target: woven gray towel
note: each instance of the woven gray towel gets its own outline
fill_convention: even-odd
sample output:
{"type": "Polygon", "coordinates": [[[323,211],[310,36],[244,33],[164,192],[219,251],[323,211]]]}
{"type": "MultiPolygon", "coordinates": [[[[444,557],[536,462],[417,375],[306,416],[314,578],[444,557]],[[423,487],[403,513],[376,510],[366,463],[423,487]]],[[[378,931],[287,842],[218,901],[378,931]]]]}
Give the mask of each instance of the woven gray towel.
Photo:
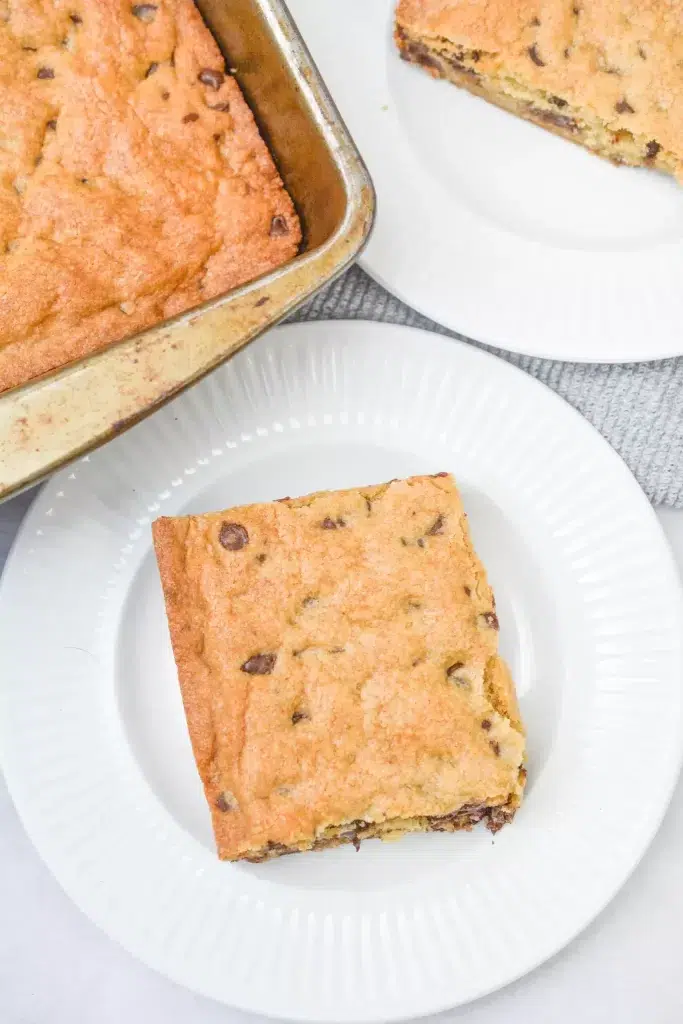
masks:
{"type": "MultiPolygon", "coordinates": [[[[683,507],[683,358],[637,364],[611,365],[572,364],[540,359],[494,350],[480,345],[534,376],[556,391],[584,415],[603,435],[627,463],[653,504],[683,507]]],[[[423,328],[452,337],[462,337],[420,315],[391,295],[355,266],[293,316],[291,320],[357,319],[383,321],[423,328]]]]}

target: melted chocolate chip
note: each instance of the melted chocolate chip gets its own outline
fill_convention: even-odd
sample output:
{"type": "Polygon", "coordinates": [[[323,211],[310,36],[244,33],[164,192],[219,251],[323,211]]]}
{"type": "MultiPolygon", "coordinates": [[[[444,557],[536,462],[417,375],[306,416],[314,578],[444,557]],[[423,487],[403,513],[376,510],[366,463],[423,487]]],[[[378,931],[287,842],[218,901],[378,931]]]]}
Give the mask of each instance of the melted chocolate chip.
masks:
{"type": "Polygon", "coordinates": [[[327,530],[334,530],[345,527],[346,523],[343,518],[339,517],[335,520],[330,517],[326,517],[320,524],[320,528],[327,530]]]}
{"type": "Polygon", "coordinates": [[[573,132],[578,131],[579,125],[572,117],[548,110],[544,110],[531,106],[530,111],[531,115],[538,121],[555,126],[573,132]]]}
{"type": "Polygon", "coordinates": [[[152,62],[147,69],[145,73],[145,78],[149,77],[157,71],[159,66],[158,62],[152,62]]]}
{"type": "Polygon", "coordinates": [[[528,48],[527,52],[530,58],[535,65],[539,67],[545,67],[546,65],[539,55],[535,44],[534,44],[528,48]]]}
{"type": "Polygon", "coordinates": [[[214,802],[217,809],[224,813],[238,810],[239,806],[237,800],[231,792],[226,790],[220,793],[214,802]]]}
{"type": "Polygon", "coordinates": [[[221,526],[219,534],[219,542],[226,550],[235,551],[240,550],[246,546],[249,542],[249,535],[245,527],[241,524],[233,522],[224,522],[221,526]]]}
{"type": "Polygon", "coordinates": [[[292,714],[291,719],[293,725],[296,725],[299,721],[309,720],[310,717],[307,712],[301,710],[297,710],[292,714]]]}
{"type": "Polygon", "coordinates": [[[443,529],[445,520],[443,516],[440,514],[432,525],[426,532],[426,536],[434,536],[443,534],[443,529]]]}
{"type": "Polygon", "coordinates": [[[271,674],[276,662],[276,654],[272,653],[259,653],[249,658],[241,667],[241,671],[251,675],[264,675],[271,674]]]}
{"type": "Polygon", "coordinates": [[[626,99],[621,99],[615,106],[616,112],[620,114],[625,114],[627,113],[632,114],[635,112],[634,109],[626,99]]]}
{"type": "Polygon", "coordinates": [[[55,75],[54,69],[50,67],[44,66],[40,66],[37,71],[37,78],[45,80],[48,79],[54,79],[55,75]]]}
{"type": "Polygon", "coordinates": [[[484,731],[488,731],[491,729],[492,725],[491,721],[488,719],[484,719],[481,723],[481,727],[484,731]]]}
{"type": "Polygon", "coordinates": [[[203,68],[197,76],[199,81],[203,84],[217,91],[221,86],[225,79],[225,75],[219,70],[208,68],[203,68]]]}
{"type": "Polygon", "coordinates": [[[199,120],[199,115],[195,112],[191,112],[187,114],[182,118],[182,123],[187,124],[199,120]]]}
{"type": "Polygon", "coordinates": [[[282,237],[289,234],[289,227],[285,218],[280,215],[272,217],[270,228],[270,237],[282,237]]]}
{"type": "Polygon", "coordinates": [[[482,613],[479,617],[479,621],[482,626],[497,630],[499,629],[499,621],[494,611],[482,613]]]}
{"type": "Polygon", "coordinates": [[[653,159],[657,156],[661,149],[661,145],[655,140],[652,140],[647,143],[646,150],[646,159],[653,159]]]}
{"type": "Polygon", "coordinates": [[[140,20],[147,23],[152,22],[156,17],[158,6],[154,4],[140,4],[136,5],[133,5],[131,9],[133,15],[140,20]]]}

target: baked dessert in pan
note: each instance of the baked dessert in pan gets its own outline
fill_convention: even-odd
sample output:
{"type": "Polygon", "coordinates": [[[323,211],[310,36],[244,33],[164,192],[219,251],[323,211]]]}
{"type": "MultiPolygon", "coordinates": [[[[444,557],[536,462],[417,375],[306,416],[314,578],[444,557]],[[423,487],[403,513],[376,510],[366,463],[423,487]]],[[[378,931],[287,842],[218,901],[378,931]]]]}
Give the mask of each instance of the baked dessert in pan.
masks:
{"type": "Polygon", "coordinates": [[[398,0],[394,34],[401,56],[437,77],[444,78],[497,105],[583,146],[615,163],[656,168],[682,178],[683,138],[683,0],[398,0]]]}
{"type": "Polygon", "coordinates": [[[525,741],[512,679],[498,652],[498,621],[492,591],[472,545],[460,497],[451,475],[439,474],[201,515],[158,519],[153,526],[154,541],[191,742],[211,813],[220,858],[261,862],[284,854],[424,831],[452,832],[484,822],[493,833],[513,819],[523,794],[525,741]]]}
{"type": "Polygon", "coordinates": [[[282,264],[296,255],[301,236],[298,218],[252,115],[215,42],[192,0],[159,0],[143,4],[116,0],[0,0],[0,392],[202,303],[282,264]]]}

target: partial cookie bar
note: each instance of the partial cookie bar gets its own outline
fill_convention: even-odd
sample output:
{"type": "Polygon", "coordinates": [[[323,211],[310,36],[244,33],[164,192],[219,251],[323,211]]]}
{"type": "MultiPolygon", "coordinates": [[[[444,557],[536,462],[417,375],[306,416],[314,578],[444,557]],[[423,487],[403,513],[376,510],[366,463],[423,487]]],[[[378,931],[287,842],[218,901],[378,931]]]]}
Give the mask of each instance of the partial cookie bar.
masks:
{"type": "Polygon", "coordinates": [[[581,0],[399,0],[396,13],[395,37],[401,56],[493,103],[585,147],[615,163],[652,167],[683,178],[683,82],[680,65],[680,30],[683,23],[683,0],[581,0]]]}
{"type": "Polygon", "coordinates": [[[498,652],[498,621],[493,594],[472,545],[459,494],[451,475],[443,474],[242,507],[218,513],[156,520],[153,532],[175,658],[195,757],[211,811],[218,852],[224,859],[261,861],[289,853],[420,831],[456,831],[484,821],[493,832],[512,819],[523,793],[525,741],[512,680],[498,652]]]}

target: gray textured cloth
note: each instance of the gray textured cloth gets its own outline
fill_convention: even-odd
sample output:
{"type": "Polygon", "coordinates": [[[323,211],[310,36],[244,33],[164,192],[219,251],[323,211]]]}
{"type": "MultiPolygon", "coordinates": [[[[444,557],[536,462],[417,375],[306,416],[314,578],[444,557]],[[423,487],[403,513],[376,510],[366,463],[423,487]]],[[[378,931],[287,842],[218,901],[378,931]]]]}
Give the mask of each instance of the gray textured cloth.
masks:
{"type": "MultiPolygon", "coordinates": [[[[624,459],[654,504],[683,507],[683,358],[637,364],[601,365],[562,363],[493,350],[481,345],[539,379],[566,399],[592,423],[624,459]]],[[[384,321],[423,328],[452,337],[462,337],[420,315],[391,295],[355,266],[293,316],[293,320],[355,319],[384,321]]]]}

